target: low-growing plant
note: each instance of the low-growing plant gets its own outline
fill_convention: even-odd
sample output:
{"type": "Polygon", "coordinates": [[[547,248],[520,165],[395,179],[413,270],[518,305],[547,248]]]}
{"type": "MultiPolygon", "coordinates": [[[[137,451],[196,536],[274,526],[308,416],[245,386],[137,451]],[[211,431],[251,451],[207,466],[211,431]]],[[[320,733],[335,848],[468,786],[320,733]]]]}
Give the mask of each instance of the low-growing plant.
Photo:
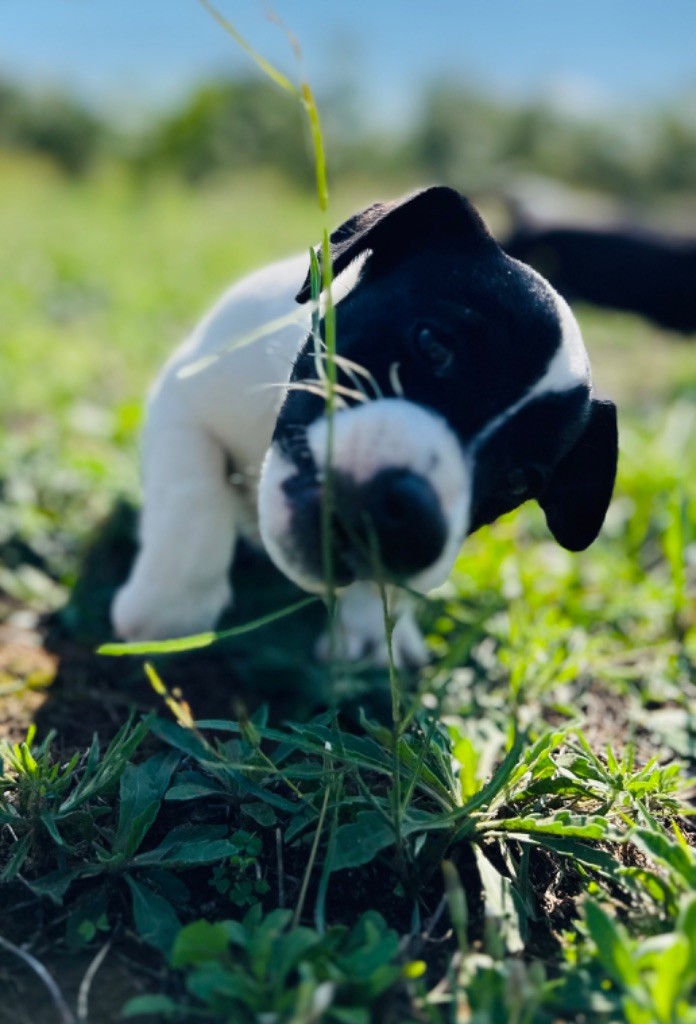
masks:
{"type": "Polygon", "coordinates": [[[227,897],[232,903],[241,908],[248,907],[269,892],[269,884],[262,875],[262,868],[258,859],[262,849],[262,843],[258,836],[239,830],[231,835],[230,840],[236,847],[236,851],[226,862],[215,867],[210,882],[215,891],[227,897]]]}
{"type": "Polygon", "coordinates": [[[292,910],[277,909],[265,916],[257,903],[241,921],[195,922],[180,930],[169,961],[175,970],[183,972],[188,996],[184,1001],[148,995],[132,1000],[123,1011],[126,1017],[152,1014],[172,1020],[212,1019],[234,1023],[289,1020],[302,1024],[325,1020],[326,1024],[369,1024],[371,1006],[413,966],[399,966],[399,937],[376,912],[365,913],[351,929],[337,925],[322,933],[307,927],[292,926],[292,910]]]}

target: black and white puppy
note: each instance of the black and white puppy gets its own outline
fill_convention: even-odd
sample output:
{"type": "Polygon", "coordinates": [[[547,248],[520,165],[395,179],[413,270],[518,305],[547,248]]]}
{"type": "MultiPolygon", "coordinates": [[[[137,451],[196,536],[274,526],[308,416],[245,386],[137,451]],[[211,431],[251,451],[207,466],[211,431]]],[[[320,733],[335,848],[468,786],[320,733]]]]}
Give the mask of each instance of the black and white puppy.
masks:
{"type": "MultiPolygon", "coordinates": [[[[332,544],[335,578],[340,591],[338,622],[344,656],[385,661],[382,608],[375,580],[374,542],[384,576],[426,592],[446,580],[465,536],[533,497],[539,502],[556,541],[570,550],[582,550],[594,540],[603,522],[613,489],[618,448],[615,406],[594,398],[587,356],[578,325],[564,300],[535,271],[504,254],[469,201],[450,188],[433,187],[394,203],[379,203],[349,218],[331,237],[342,406],[334,417],[332,475],[336,513],[332,544]],[[369,399],[355,385],[363,380],[369,399]]],[[[172,637],[211,628],[230,599],[228,571],[238,533],[253,534],[257,521],[265,548],[283,572],[307,591],[323,592],[321,506],[327,467],[327,422],[309,323],[310,289],[305,256],[265,268],[231,289],[167,365],[151,393],[144,440],[145,502],[141,525],[141,548],[131,576],[112,607],[115,630],[125,638],[172,637]],[[180,371],[193,362],[203,368],[187,376],[180,371]],[[293,318],[293,297],[302,305],[293,318]]],[[[408,605],[402,605],[393,635],[397,662],[421,663],[427,654],[408,605]]]]}

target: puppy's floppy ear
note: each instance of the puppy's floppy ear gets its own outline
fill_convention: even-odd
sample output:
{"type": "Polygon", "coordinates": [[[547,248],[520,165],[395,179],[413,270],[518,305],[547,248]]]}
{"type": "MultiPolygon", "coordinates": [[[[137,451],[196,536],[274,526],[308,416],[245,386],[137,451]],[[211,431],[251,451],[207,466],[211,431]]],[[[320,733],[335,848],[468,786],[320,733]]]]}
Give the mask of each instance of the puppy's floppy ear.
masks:
{"type": "Polygon", "coordinates": [[[556,467],[538,502],[544,511],[549,529],[557,541],[565,548],[572,551],[582,551],[592,543],[601,529],[611,498],[616,474],[618,455],[618,438],[616,408],[612,402],[592,399],[589,416],[579,439],[556,467]]]}
{"type": "MultiPolygon", "coordinates": [[[[331,258],[335,277],[363,252],[369,250],[381,257],[403,253],[438,236],[454,235],[493,242],[492,237],[482,219],[469,200],[453,189],[443,186],[434,186],[393,202],[377,203],[354,215],[333,232],[330,237],[331,258]]],[[[311,282],[309,274],[295,299],[302,304],[311,298],[311,282]]],[[[316,251],[321,263],[321,246],[316,251]]]]}

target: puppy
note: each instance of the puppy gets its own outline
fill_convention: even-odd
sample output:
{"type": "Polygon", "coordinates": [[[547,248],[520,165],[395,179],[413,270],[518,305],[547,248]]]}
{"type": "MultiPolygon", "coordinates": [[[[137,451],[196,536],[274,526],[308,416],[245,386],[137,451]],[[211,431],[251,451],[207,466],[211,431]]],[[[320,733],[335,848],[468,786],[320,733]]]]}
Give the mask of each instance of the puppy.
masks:
{"type": "MultiPolygon", "coordinates": [[[[450,188],[432,187],[396,202],[376,204],[346,221],[330,238],[336,301],[339,407],[334,417],[331,467],[334,519],[331,542],[334,578],[339,591],[337,618],[340,653],[350,659],[386,660],[382,607],[375,576],[424,592],[442,584],[466,536],[532,497],[542,506],[551,533],[567,550],[582,550],[593,541],[602,525],[613,489],[618,448],[615,406],[593,396],[588,360],[578,325],[564,300],[535,271],[504,254],[469,201],[450,188]]],[[[321,381],[322,365],[309,330],[310,283],[305,256],[260,271],[230,289],[165,368],[151,393],[144,437],[144,502],[140,551],[129,580],[116,596],[112,614],[116,633],[129,640],[173,637],[210,629],[231,599],[227,573],[239,533],[254,536],[257,524],[266,550],[280,569],[306,591],[324,592],[321,511],[327,468],[328,423],[321,381]],[[293,318],[293,296],[301,307],[293,318]]],[[[398,607],[393,639],[398,664],[420,664],[427,654],[408,605],[398,607]]]]}

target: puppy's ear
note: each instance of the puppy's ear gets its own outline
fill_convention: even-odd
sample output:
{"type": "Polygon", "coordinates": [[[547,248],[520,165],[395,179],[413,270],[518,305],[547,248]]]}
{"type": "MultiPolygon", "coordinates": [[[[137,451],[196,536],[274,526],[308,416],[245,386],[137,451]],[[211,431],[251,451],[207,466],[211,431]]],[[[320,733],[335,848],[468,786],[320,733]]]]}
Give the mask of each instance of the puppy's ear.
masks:
{"type": "Polygon", "coordinates": [[[538,501],[545,514],[548,526],[555,539],[565,548],[572,551],[582,551],[594,541],[603,524],[612,494],[616,474],[618,455],[618,438],[616,408],[612,402],[592,399],[590,414],[580,438],[557,466],[538,501]]]}
{"type": "MultiPolygon", "coordinates": [[[[399,255],[438,236],[456,235],[472,239],[494,242],[484,222],[469,200],[453,189],[442,186],[434,186],[394,202],[374,204],[350,218],[331,234],[330,243],[333,272],[335,277],[364,251],[370,250],[381,258],[399,255]]],[[[301,303],[308,301],[311,295],[311,280],[309,274],[295,299],[301,303]]],[[[321,246],[316,251],[321,263],[321,246]]]]}

